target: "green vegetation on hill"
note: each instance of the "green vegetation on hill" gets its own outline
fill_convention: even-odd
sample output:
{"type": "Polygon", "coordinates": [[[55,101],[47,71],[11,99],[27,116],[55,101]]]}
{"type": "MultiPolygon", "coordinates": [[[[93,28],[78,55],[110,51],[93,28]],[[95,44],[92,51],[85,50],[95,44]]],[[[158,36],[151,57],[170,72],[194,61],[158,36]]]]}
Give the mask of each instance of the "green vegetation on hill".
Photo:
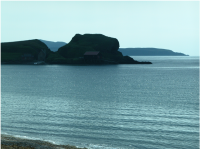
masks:
{"type": "Polygon", "coordinates": [[[13,42],[9,42],[1,43],[1,62],[14,63],[21,63],[26,62],[22,60],[22,55],[24,54],[28,54],[33,56],[32,62],[33,61],[38,59],[38,54],[40,53],[41,49],[46,50],[47,56],[50,52],[50,49],[42,42],[39,40],[36,39],[34,40],[19,41],[13,42]]]}

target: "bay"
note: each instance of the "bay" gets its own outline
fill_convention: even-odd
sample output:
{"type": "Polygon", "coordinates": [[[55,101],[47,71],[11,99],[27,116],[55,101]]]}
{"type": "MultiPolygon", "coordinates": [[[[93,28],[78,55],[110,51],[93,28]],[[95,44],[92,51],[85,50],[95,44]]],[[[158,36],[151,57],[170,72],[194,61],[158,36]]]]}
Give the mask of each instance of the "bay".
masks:
{"type": "Polygon", "coordinates": [[[199,146],[199,57],[184,56],[180,57],[144,57],[138,56],[133,58],[140,61],[152,61],[153,65],[93,65],[89,66],[55,65],[1,65],[1,133],[21,137],[51,141],[57,144],[69,144],[93,149],[100,148],[107,148],[140,149],[147,148],[158,149],[162,148],[169,149],[197,149],[199,146]]]}

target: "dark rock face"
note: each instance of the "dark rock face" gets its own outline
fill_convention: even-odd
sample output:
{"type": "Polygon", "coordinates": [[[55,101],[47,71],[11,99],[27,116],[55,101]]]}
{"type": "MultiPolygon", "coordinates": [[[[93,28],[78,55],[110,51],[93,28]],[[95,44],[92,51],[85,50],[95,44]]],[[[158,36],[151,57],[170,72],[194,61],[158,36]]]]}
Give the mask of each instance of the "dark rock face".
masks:
{"type": "Polygon", "coordinates": [[[109,55],[117,52],[119,48],[119,43],[117,39],[115,38],[108,37],[101,34],[83,34],[85,35],[76,34],[68,44],[58,49],[58,53],[64,57],[67,58],[71,58],[82,57],[86,51],[100,51],[103,56],[105,57],[109,57],[109,55]]]}

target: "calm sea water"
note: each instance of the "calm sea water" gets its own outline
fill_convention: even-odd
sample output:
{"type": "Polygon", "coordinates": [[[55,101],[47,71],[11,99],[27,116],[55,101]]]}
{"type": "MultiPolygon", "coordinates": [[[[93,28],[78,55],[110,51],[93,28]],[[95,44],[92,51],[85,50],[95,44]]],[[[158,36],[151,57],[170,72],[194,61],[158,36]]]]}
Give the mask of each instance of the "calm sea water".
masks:
{"type": "Polygon", "coordinates": [[[134,59],[142,61],[152,61],[153,65],[113,65],[91,66],[48,65],[1,65],[1,134],[8,134],[20,137],[52,141],[57,144],[69,144],[81,147],[95,148],[120,149],[199,149],[199,57],[134,57],[134,59]]]}

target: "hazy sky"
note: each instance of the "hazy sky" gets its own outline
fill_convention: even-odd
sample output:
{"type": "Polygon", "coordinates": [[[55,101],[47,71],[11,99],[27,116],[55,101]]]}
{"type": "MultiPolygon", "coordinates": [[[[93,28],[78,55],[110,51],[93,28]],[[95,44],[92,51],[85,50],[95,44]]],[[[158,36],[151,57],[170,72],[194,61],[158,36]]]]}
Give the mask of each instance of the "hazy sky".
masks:
{"type": "Polygon", "coordinates": [[[1,42],[6,42],[33,39],[41,39],[51,41],[62,41],[68,43],[75,34],[96,33],[104,34],[104,35],[117,38],[119,41],[121,48],[136,47],[151,47],[169,49],[176,52],[180,52],[191,55],[199,55],[199,1],[119,1],[73,1],[17,1],[1,1],[1,42]]]}

